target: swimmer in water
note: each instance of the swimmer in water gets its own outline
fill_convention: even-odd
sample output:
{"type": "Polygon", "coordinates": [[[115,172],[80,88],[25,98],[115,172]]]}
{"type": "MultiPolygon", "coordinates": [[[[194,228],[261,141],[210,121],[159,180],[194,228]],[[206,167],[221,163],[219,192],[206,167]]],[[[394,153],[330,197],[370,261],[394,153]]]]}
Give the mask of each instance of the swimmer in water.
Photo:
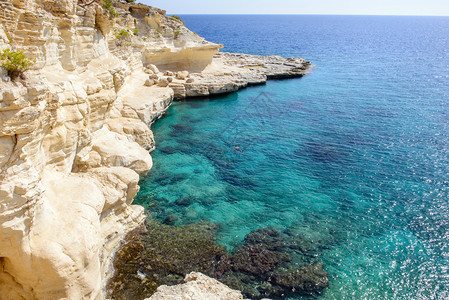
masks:
{"type": "Polygon", "coordinates": [[[235,145],[234,149],[238,151],[239,150],[240,150],[239,146],[237,145],[235,145]]]}

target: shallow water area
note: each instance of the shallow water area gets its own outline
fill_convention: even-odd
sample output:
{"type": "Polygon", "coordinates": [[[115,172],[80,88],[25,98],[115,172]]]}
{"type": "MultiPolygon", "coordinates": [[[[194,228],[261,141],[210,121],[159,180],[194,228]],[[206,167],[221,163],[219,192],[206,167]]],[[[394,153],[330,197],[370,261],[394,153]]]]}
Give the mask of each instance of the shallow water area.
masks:
{"type": "MultiPolygon", "coordinates": [[[[220,224],[216,239],[231,252],[241,246],[246,235],[256,229],[272,227],[307,241],[317,261],[322,262],[330,277],[330,286],[322,294],[311,296],[296,295],[292,299],[308,298],[329,299],[446,299],[449,288],[449,130],[449,18],[412,17],[303,16],[183,16],[187,26],[209,40],[226,44],[225,51],[304,57],[317,67],[305,78],[269,82],[265,85],[246,89],[223,97],[194,99],[174,103],[165,116],[153,126],[157,149],[153,152],[154,168],[140,181],[141,189],[135,203],[144,205],[153,217],[168,224],[183,225],[203,220],[220,224]]],[[[301,258],[292,256],[299,266],[301,258]]]]}

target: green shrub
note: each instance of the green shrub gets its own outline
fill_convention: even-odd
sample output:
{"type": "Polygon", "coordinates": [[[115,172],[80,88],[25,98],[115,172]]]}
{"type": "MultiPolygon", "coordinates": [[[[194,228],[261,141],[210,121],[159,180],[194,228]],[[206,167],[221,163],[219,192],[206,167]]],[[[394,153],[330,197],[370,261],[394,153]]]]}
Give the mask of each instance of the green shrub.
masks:
{"type": "Polygon", "coordinates": [[[179,31],[174,31],[174,37],[177,38],[180,33],[179,31]]]}
{"type": "Polygon", "coordinates": [[[126,0],[127,3],[134,3],[136,1],[134,0],[126,0]]]}
{"type": "Polygon", "coordinates": [[[15,51],[8,49],[4,49],[0,54],[1,65],[7,70],[9,76],[14,79],[21,75],[24,71],[28,70],[31,65],[33,64],[33,60],[28,59],[23,53],[23,52],[19,50],[15,51]]]}
{"type": "Polygon", "coordinates": [[[116,11],[112,4],[112,0],[102,0],[103,4],[103,9],[107,10],[109,14],[109,17],[112,18],[118,17],[120,14],[116,12],[116,11]]]}
{"type": "Polygon", "coordinates": [[[119,32],[115,33],[115,38],[118,39],[125,39],[130,36],[130,35],[128,31],[124,29],[121,29],[119,32]]]}
{"type": "Polygon", "coordinates": [[[133,34],[137,36],[139,31],[139,29],[135,28],[133,32],[133,34]]]}
{"type": "Polygon", "coordinates": [[[180,16],[176,15],[173,15],[170,17],[180,21],[184,24],[184,21],[182,20],[180,16]]]}

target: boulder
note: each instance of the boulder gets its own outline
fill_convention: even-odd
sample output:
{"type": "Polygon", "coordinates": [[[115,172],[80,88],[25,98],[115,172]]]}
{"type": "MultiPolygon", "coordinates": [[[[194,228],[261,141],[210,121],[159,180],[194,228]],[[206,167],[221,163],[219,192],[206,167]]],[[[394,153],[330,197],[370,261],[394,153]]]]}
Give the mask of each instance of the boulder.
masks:
{"type": "Polygon", "coordinates": [[[170,286],[163,285],[158,288],[156,293],[146,300],[156,300],[179,299],[204,300],[204,299],[213,300],[243,300],[243,296],[239,291],[233,290],[218,281],[198,272],[193,272],[185,276],[185,283],[180,285],[170,286]]]}
{"type": "Polygon", "coordinates": [[[150,64],[146,67],[154,73],[157,74],[160,72],[158,68],[154,65],[152,64],[150,64]]]}
{"type": "Polygon", "coordinates": [[[182,80],[186,80],[189,76],[189,72],[187,71],[179,71],[181,72],[177,72],[176,75],[177,78],[182,80]]]}
{"type": "Polygon", "coordinates": [[[148,79],[146,80],[144,85],[149,87],[154,85],[155,83],[155,81],[151,79],[148,79]]]}
{"type": "Polygon", "coordinates": [[[167,87],[169,84],[170,83],[168,79],[166,78],[161,78],[158,83],[159,86],[162,87],[167,87]]]}

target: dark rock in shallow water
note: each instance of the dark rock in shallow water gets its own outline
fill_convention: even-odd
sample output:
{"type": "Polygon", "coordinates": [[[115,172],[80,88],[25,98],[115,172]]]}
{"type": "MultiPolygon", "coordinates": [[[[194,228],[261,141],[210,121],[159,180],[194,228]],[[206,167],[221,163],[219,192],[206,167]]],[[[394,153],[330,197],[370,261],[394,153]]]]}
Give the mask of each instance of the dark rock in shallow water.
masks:
{"type": "Polygon", "coordinates": [[[178,147],[176,147],[166,146],[168,147],[158,148],[158,151],[164,154],[172,154],[176,153],[180,151],[178,147]]]}
{"type": "Polygon", "coordinates": [[[189,175],[185,173],[169,173],[167,174],[162,174],[162,175],[155,178],[154,181],[156,183],[162,186],[165,186],[170,184],[174,184],[181,181],[185,180],[189,178],[189,175]]]}
{"type": "MultiPolygon", "coordinates": [[[[127,243],[117,252],[114,262],[115,272],[114,276],[108,283],[109,297],[113,299],[142,299],[151,296],[161,284],[172,285],[182,283],[184,276],[192,271],[200,272],[217,279],[234,289],[242,291],[245,296],[251,299],[276,298],[300,292],[313,292],[321,290],[329,285],[327,274],[324,270],[322,264],[316,263],[308,264],[301,267],[292,269],[293,265],[289,264],[290,256],[285,250],[294,251],[284,245],[290,245],[289,236],[271,228],[259,229],[248,234],[242,247],[231,257],[225,248],[215,243],[215,235],[219,225],[205,222],[184,226],[169,226],[161,224],[154,220],[149,220],[145,232],[135,232],[127,237],[127,243]]],[[[172,214],[167,216],[165,222],[174,224],[176,216],[172,214]]]]}
{"type": "Polygon", "coordinates": [[[279,263],[288,261],[292,258],[286,253],[275,251],[268,250],[265,244],[257,244],[253,245],[246,246],[233,255],[231,259],[233,270],[239,271],[260,276],[267,273],[275,268],[279,263]]]}
{"type": "Polygon", "coordinates": [[[179,123],[179,124],[169,126],[173,129],[172,130],[170,133],[170,136],[173,137],[180,137],[192,135],[193,127],[187,124],[183,123],[179,123]]]}
{"type": "Polygon", "coordinates": [[[190,101],[189,103],[191,108],[201,108],[205,105],[204,104],[203,102],[195,101],[190,101]]]}
{"type": "Polygon", "coordinates": [[[252,180],[249,178],[236,173],[231,170],[227,171],[229,170],[220,169],[218,173],[220,177],[220,179],[234,186],[248,188],[254,188],[258,186],[257,182],[252,180]]]}
{"type": "Polygon", "coordinates": [[[340,147],[335,144],[329,144],[313,141],[305,143],[305,148],[302,153],[310,157],[315,161],[323,163],[348,163],[348,159],[347,154],[341,146],[340,147]]]}
{"type": "Polygon", "coordinates": [[[193,127],[185,123],[179,123],[177,124],[169,126],[175,131],[180,132],[187,134],[191,133],[193,131],[193,127]]]}
{"type": "Polygon", "coordinates": [[[297,270],[283,271],[278,271],[274,272],[271,276],[273,282],[278,285],[286,289],[294,292],[297,291],[314,291],[321,290],[329,286],[328,273],[323,269],[323,265],[320,263],[313,263],[308,265],[304,266],[297,270]]]}
{"type": "Polygon", "coordinates": [[[180,197],[182,198],[178,198],[174,203],[179,206],[189,206],[195,202],[195,198],[191,197],[180,197]]]}
{"type": "Polygon", "coordinates": [[[203,222],[185,226],[171,226],[163,225],[151,219],[146,227],[147,232],[134,232],[127,237],[127,242],[117,253],[114,259],[115,274],[108,283],[109,297],[116,300],[125,299],[143,299],[152,295],[160,285],[167,284],[171,285],[182,283],[185,275],[193,271],[201,272],[212,277],[219,262],[228,257],[226,249],[215,242],[215,233],[218,228],[215,224],[203,222]]]}
{"type": "Polygon", "coordinates": [[[271,250],[279,248],[284,246],[284,241],[279,231],[269,227],[261,229],[255,230],[249,233],[245,238],[245,243],[250,245],[257,244],[264,244],[267,248],[271,250]]]}
{"type": "Polygon", "coordinates": [[[179,218],[177,215],[171,214],[169,215],[165,218],[163,223],[167,225],[174,225],[179,218]]]}

